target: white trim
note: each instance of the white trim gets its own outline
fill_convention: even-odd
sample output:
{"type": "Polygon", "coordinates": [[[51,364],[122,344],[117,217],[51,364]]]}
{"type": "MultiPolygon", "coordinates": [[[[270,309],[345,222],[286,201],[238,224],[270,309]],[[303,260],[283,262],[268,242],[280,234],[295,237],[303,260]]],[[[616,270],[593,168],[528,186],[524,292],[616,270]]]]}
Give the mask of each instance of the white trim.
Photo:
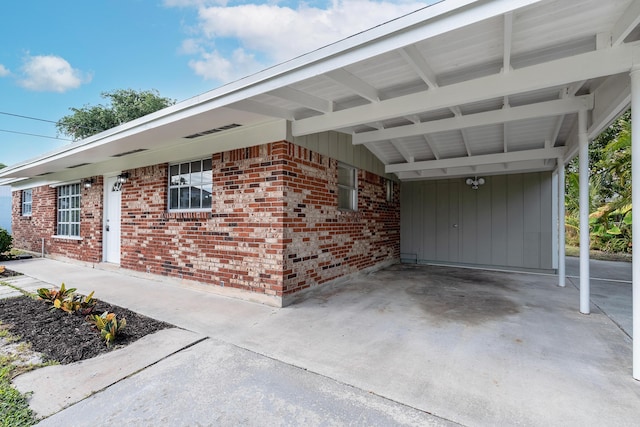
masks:
{"type": "Polygon", "coordinates": [[[68,181],[51,184],[48,186],[51,188],[57,188],[63,186],[75,184],[81,184],[82,182],[81,178],[76,180],[68,181]]]}
{"type": "Polygon", "coordinates": [[[74,236],[56,235],[52,235],[51,238],[58,239],[71,240],[78,241],[82,241],[83,239],[83,237],[79,236],[74,236]]]}

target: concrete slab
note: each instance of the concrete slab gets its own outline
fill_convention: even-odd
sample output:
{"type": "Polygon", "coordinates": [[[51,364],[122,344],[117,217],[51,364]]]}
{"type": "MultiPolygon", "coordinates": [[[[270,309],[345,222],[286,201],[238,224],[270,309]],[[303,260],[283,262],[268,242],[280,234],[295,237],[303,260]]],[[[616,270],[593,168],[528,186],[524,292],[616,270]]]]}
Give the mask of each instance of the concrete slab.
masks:
{"type": "Polygon", "coordinates": [[[422,412],[286,364],[216,340],[207,340],[183,351],[95,395],[76,405],[41,422],[38,426],[88,426],[105,425],[158,426],[235,425],[258,426],[316,426],[320,425],[387,426],[453,426],[454,424],[422,412]]]}
{"type": "MultiPolygon", "coordinates": [[[[633,337],[633,322],[631,306],[632,298],[632,278],[631,263],[594,260],[590,260],[590,286],[592,303],[602,311],[630,337],[633,337]]],[[[566,260],[568,280],[575,288],[579,290],[579,258],[567,256],[566,260]]]]}
{"type": "MultiPolygon", "coordinates": [[[[335,286],[322,287],[298,304],[281,309],[235,300],[159,282],[48,260],[33,260],[7,266],[54,284],[64,280],[67,285],[95,290],[98,297],[272,359],[446,419],[466,425],[636,425],[640,414],[640,384],[631,377],[631,339],[596,307],[588,317],[578,313],[579,295],[575,287],[558,288],[556,276],[484,271],[446,267],[400,265],[335,286]]],[[[146,404],[150,414],[168,401],[159,395],[155,401],[146,404]]],[[[208,417],[200,423],[211,423],[208,417]]]]}
{"type": "Polygon", "coordinates": [[[204,339],[202,335],[176,328],[171,328],[148,335],[126,347],[86,360],[66,365],[49,366],[25,373],[13,379],[13,384],[21,393],[30,393],[29,406],[41,417],[49,416],[99,391],[104,389],[169,356],[204,339]]]}

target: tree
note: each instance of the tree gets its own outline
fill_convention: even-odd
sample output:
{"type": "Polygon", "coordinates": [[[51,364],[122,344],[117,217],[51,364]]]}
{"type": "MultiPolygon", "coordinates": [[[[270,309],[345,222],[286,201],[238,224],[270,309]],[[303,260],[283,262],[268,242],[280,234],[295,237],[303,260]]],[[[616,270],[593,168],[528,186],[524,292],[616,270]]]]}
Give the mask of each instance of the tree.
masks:
{"type": "Polygon", "coordinates": [[[108,105],[86,106],[79,108],[70,108],[73,114],[65,116],[56,123],[59,133],[70,136],[74,140],[83,139],[103,131],[154,112],[174,104],[174,100],[160,96],[158,90],[136,91],[129,88],[100,93],[101,97],[109,100],[108,105]]]}

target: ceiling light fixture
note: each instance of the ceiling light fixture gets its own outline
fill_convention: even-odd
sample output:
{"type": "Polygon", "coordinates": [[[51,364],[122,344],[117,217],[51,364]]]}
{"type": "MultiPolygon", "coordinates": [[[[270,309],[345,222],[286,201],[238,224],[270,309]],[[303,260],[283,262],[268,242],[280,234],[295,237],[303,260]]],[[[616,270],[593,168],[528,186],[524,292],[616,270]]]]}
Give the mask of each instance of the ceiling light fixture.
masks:
{"type": "Polygon", "coordinates": [[[478,189],[480,185],[484,185],[485,183],[485,179],[481,177],[482,178],[478,178],[477,176],[474,178],[467,178],[465,182],[467,185],[471,186],[472,189],[476,190],[478,189]]]}

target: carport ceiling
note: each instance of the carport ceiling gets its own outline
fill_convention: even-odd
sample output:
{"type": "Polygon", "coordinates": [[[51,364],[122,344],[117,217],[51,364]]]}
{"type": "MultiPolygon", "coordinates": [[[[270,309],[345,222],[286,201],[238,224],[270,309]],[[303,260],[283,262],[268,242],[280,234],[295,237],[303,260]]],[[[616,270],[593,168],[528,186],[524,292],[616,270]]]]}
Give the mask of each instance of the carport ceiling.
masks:
{"type": "MultiPolygon", "coordinates": [[[[575,136],[578,110],[594,108],[594,94],[609,76],[628,70],[630,54],[622,49],[636,43],[635,29],[640,17],[640,2],[627,0],[484,1],[464,2],[448,0],[398,20],[407,22],[414,18],[416,23],[342,54],[349,59],[364,56],[363,51],[376,53],[357,61],[343,61],[345,65],[252,97],[231,107],[258,112],[269,112],[292,121],[294,137],[329,130],[353,134],[353,144],[363,144],[387,166],[387,170],[406,180],[554,169],[558,158],[565,158],[571,137],[575,136]]],[[[591,118],[591,125],[602,127],[595,119],[611,121],[610,117],[591,118]]]]}
{"type": "MultiPolygon", "coordinates": [[[[3,169],[0,176],[19,179],[69,169],[72,165],[105,162],[117,153],[172,148],[179,151],[183,144],[204,143],[209,151],[220,149],[224,133],[193,139],[184,137],[230,123],[239,124],[245,128],[288,120],[294,137],[332,130],[350,134],[355,145],[364,145],[386,165],[386,170],[404,180],[410,180],[551,170],[576,154],[578,111],[587,111],[588,136],[592,138],[630,104],[630,70],[640,62],[640,0],[445,0],[312,52],[74,144],[36,160],[3,169]]],[[[140,166],[152,157],[140,154],[140,166]]]]}

